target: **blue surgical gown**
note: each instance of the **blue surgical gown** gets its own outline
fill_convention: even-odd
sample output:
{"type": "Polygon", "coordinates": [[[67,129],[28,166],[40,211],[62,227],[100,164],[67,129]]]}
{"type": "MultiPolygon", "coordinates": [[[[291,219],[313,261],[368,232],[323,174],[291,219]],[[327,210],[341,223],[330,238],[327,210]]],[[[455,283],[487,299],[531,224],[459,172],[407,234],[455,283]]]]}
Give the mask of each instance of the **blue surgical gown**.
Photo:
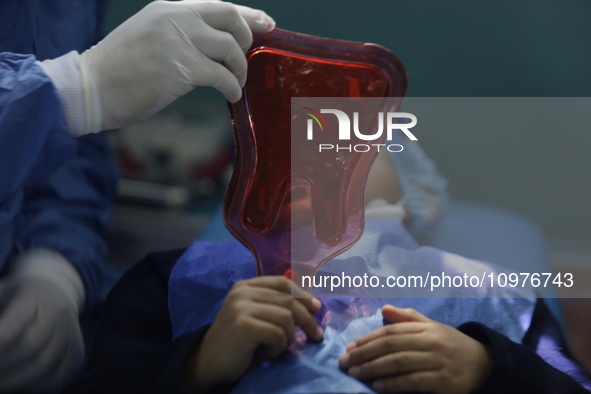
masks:
{"type": "Polygon", "coordinates": [[[114,280],[113,270],[106,265],[108,254],[104,233],[110,213],[110,203],[115,193],[117,175],[111,163],[110,150],[104,135],[93,135],[75,139],[69,133],[59,95],[51,80],[35,62],[58,57],[72,50],[82,52],[99,40],[108,2],[103,0],[0,0],[0,269],[17,253],[39,247],[50,248],[63,254],[77,269],[85,283],[87,294],[87,310],[91,309],[106,292],[114,280]]]}

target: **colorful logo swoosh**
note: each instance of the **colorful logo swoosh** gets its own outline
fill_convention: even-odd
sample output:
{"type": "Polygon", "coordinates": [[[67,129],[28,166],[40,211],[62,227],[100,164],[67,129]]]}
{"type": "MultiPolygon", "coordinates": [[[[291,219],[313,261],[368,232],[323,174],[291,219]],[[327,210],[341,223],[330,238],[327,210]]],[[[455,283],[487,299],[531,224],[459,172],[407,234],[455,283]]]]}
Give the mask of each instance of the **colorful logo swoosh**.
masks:
{"type": "Polygon", "coordinates": [[[322,132],[324,130],[323,126],[319,119],[317,118],[320,118],[324,124],[325,127],[328,132],[328,127],[326,122],[324,118],[321,114],[314,110],[308,107],[303,107],[303,108],[313,112],[314,114],[307,112],[302,112],[307,115],[308,115],[314,119],[320,127],[322,132]]]}

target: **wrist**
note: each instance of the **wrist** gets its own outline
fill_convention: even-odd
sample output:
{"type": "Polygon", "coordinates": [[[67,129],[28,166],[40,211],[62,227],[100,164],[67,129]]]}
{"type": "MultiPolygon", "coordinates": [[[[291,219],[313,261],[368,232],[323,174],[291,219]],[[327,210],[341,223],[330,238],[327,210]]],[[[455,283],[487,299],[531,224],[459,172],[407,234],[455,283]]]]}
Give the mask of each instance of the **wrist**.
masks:
{"type": "Polygon", "coordinates": [[[72,136],[77,137],[84,135],[87,121],[85,100],[82,76],[80,70],[80,56],[77,51],[72,51],[58,58],[46,60],[41,62],[36,62],[50,78],[58,92],[61,100],[67,125],[72,136]]]}
{"type": "Polygon", "coordinates": [[[185,365],[184,374],[185,384],[189,391],[193,393],[197,393],[201,394],[210,392],[214,388],[214,384],[208,379],[208,375],[205,370],[206,363],[200,360],[201,354],[201,345],[203,341],[200,341],[199,343],[190,355],[185,365]]]}

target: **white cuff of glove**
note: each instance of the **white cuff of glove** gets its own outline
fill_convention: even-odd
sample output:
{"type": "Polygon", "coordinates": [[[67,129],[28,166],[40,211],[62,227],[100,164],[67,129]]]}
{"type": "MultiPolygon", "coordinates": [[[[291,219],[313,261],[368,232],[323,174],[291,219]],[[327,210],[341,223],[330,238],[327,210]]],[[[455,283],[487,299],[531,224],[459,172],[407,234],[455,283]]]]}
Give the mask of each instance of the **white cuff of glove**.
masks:
{"type": "Polygon", "coordinates": [[[84,305],[86,295],[83,281],[76,269],[63,255],[50,249],[42,248],[37,248],[23,253],[12,260],[8,269],[8,275],[13,278],[20,277],[33,277],[51,282],[58,288],[59,288],[70,302],[74,310],[79,313],[84,305]]]}
{"type": "Polygon", "coordinates": [[[89,101],[85,94],[85,90],[83,84],[83,76],[80,69],[80,54],[74,50],[62,56],[54,59],[47,60],[40,62],[36,62],[50,78],[58,91],[62,102],[67,123],[70,130],[70,134],[75,137],[79,137],[86,134],[89,129],[88,122],[89,122],[87,108],[89,101]]]}

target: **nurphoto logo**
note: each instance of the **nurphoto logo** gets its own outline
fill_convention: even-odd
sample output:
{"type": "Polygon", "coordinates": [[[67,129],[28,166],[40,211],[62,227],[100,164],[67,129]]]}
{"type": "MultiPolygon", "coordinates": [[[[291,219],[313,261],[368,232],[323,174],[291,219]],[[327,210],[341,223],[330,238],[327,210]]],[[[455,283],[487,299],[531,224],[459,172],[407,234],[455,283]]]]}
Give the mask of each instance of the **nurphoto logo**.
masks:
{"type": "MultiPolygon", "coordinates": [[[[378,112],[377,129],[374,134],[364,134],[360,131],[359,122],[359,112],[353,112],[353,132],[355,137],[360,140],[369,142],[379,140],[386,129],[386,139],[391,142],[394,131],[402,131],[411,141],[417,141],[417,138],[408,130],[417,124],[417,120],[416,116],[410,113],[398,112],[387,112],[384,117],[384,112],[378,112]],[[411,121],[407,123],[396,123],[396,119],[406,118],[411,121]]],[[[336,109],[320,109],[320,112],[308,107],[303,107],[306,111],[302,112],[310,117],[307,121],[307,140],[314,140],[314,124],[317,124],[321,133],[330,132],[326,120],[322,114],[332,114],[336,116],[338,123],[338,141],[350,141],[352,136],[351,131],[351,121],[349,115],[343,111],[336,109]]],[[[369,143],[352,145],[332,144],[321,143],[319,146],[319,152],[326,150],[365,152],[370,151],[374,146],[379,153],[381,147],[385,147],[390,152],[402,152],[403,146],[399,144],[369,143]]]]}

